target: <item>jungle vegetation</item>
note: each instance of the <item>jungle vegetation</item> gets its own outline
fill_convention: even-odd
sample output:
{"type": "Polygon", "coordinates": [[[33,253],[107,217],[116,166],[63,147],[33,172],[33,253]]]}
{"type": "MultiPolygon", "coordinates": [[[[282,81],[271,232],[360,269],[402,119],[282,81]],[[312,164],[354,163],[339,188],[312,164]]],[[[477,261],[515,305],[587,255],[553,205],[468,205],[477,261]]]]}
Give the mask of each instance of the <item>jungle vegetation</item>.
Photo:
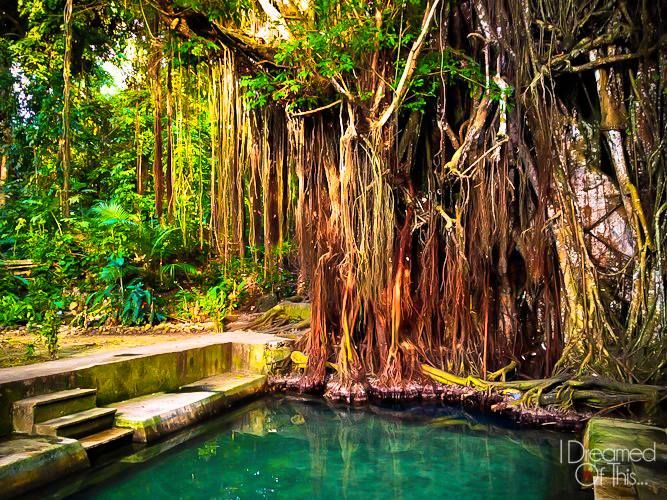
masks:
{"type": "Polygon", "coordinates": [[[48,325],[62,318],[85,325],[95,322],[156,323],[170,317],[222,317],[254,292],[307,296],[312,304],[310,328],[303,339],[301,390],[317,389],[331,375],[330,394],[364,400],[370,387],[393,394],[409,393],[411,384],[428,379],[485,386],[501,376],[548,381],[531,389],[547,390],[567,380],[618,391],[666,382],[667,198],[666,147],[667,59],[663,1],[637,0],[174,0],[21,0],[5,2],[0,12],[0,181],[2,185],[0,322],[48,325]],[[30,271],[16,273],[21,261],[30,262],[30,271]]]}

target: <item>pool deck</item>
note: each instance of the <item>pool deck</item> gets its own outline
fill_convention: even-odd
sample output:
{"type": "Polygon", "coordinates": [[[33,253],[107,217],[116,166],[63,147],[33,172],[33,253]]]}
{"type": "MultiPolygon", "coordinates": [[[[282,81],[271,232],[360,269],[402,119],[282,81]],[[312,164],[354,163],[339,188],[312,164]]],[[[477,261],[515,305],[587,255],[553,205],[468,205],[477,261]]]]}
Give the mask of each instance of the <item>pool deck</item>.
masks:
{"type": "Polygon", "coordinates": [[[284,340],[286,339],[273,335],[248,331],[231,331],[214,334],[204,334],[197,337],[181,340],[162,342],[144,346],[111,350],[106,352],[72,357],[35,364],[0,369],[0,385],[13,382],[54,375],[95,366],[123,361],[130,357],[136,358],[190,350],[219,344],[236,343],[240,344],[261,345],[284,340]]]}
{"type": "Polygon", "coordinates": [[[266,384],[266,376],[261,374],[235,373],[227,373],[207,378],[181,388],[181,392],[152,394],[112,404],[117,410],[115,426],[134,429],[134,440],[138,442],[151,442],[226,410],[242,399],[264,392],[266,384]]]}
{"type": "Polygon", "coordinates": [[[63,476],[89,467],[89,460],[83,447],[77,440],[60,437],[16,435],[8,438],[0,438],[0,498],[7,498],[24,493],[36,486],[58,479],[63,476]]]}

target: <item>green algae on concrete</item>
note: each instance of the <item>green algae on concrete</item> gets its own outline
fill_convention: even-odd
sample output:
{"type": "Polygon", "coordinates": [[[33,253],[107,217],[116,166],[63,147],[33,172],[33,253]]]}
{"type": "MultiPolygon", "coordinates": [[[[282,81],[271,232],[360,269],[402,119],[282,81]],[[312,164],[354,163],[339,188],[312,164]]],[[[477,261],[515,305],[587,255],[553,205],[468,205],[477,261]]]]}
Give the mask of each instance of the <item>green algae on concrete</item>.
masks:
{"type": "MultiPolygon", "coordinates": [[[[110,359],[106,355],[97,365],[93,354],[91,362],[82,357],[80,369],[74,366],[60,373],[56,373],[4,383],[0,383],[0,435],[7,434],[12,431],[12,403],[23,398],[79,387],[91,387],[97,389],[97,403],[102,405],[156,392],[177,390],[181,385],[216,374],[227,371],[230,365],[231,351],[231,343],[221,343],[200,347],[178,350],[178,346],[174,346],[174,351],[154,354],[141,354],[142,348],[133,349],[126,353],[121,352],[110,359]]],[[[70,358],[66,361],[76,361],[76,358],[70,358]]]]}
{"type": "Polygon", "coordinates": [[[231,344],[219,344],[205,347],[161,354],[147,357],[128,357],[120,363],[98,365],[76,373],[77,383],[82,386],[98,387],[98,402],[103,405],[151,393],[175,390],[182,384],[229,370],[231,344]]]}
{"type": "Polygon", "coordinates": [[[76,440],[59,437],[12,435],[11,436],[0,439],[0,497],[10,497],[21,494],[71,473],[89,467],[88,457],[82,445],[76,440]]]}
{"type": "Polygon", "coordinates": [[[84,411],[59,417],[36,424],[34,429],[36,434],[78,438],[100,432],[111,427],[114,421],[115,409],[111,408],[100,408],[96,407],[84,411]]]}
{"type": "Polygon", "coordinates": [[[231,371],[239,371],[243,370],[255,373],[266,373],[267,367],[265,356],[265,345],[234,343],[232,347],[231,356],[231,371]]]}
{"type": "Polygon", "coordinates": [[[218,413],[239,401],[262,391],[266,385],[266,375],[243,373],[226,373],[207,378],[181,387],[181,393],[161,393],[145,396],[114,404],[117,410],[115,426],[134,429],[134,441],[149,442],[193,424],[218,413]]]}
{"type": "Polygon", "coordinates": [[[593,417],[587,425],[583,444],[585,449],[583,482],[594,486],[595,498],[667,498],[667,429],[620,419],[593,417]]]}
{"type": "Polygon", "coordinates": [[[294,349],[292,341],[288,344],[267,345],[264,354],[266,369],[266,374],[277,374],[289,369],[291,365],[290,356],[294,349]]]}
{"type": "Polygon", "coordinates": [[[214,376],[183,386],[180,391],[203,391],[220,393],[224,395],[225,399],[225,403],[229,406],[245,398],[262,391],[266,387],[267,377],[264,375],[232,372],[214,376]]]}
{"type": "Polygon", "coordinates": [[[280,341],[268,344],[234,343],[232,347],[230,371],[247,371],[252,373],[269,374],[275,373],[289,357],[293,349],[292,344],[292,340],[284,339],[280,341]]]}

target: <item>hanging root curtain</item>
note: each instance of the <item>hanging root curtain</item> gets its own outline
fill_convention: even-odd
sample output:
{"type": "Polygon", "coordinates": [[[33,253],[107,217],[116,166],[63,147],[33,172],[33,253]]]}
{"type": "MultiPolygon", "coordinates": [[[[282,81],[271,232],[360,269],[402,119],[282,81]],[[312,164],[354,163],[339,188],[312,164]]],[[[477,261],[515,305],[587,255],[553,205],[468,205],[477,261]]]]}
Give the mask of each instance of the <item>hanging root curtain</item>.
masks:
{"type": "Polygon", "coordinates": [[[219,45],[209,63],[209,103],[211,151],[211,243],[224,260],[248,252],[267,266],[293,265],[298,269],[300,290],[311,299],[310,329],[304,340],[298,387],[303,390],[326,390],[329,397],[363,402],[368,396],[409,398],[433,382],[514,393],[521,403],[570,406],[579,401],[592,408],[622,407],[636,402],[658,405],[665,391],[650,385],[666,382],[665,233],[667,219],[664,110],[666,66],[661,2],[522,0],[429,1],[407,6],[402,2],[294,3],[261,0],[238,18],[209,20],[196,10],[180,10],[176,3],[157,1],[162,19],[183,37],[205,37],[219,45]],[[293,241],[296,255],[288,260],[278,250],[293,241]]]}

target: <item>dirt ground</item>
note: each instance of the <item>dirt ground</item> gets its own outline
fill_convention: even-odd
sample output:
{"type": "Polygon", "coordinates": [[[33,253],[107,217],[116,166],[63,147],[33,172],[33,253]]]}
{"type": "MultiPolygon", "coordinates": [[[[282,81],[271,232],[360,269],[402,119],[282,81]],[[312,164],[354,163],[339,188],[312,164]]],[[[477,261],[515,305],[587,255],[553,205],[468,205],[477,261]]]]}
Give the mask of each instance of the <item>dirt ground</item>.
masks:
{"type": "MultiPolygon", "coordinates": [[[[213,323],[163,323],[155,326],[136,327],[120,326],[107,326],[96,328],[87,328],[61,327],[59,335],[59,342],[58,359],[89,354],[124,347],[133,347],[174,340],[179,340],[216,332],[213,323]]],[[[45,344],[38,334],[36,329],[31,331],[24,327],[16,329],[0,329],[0,367],[12,367],[46,361],[50,360],[45,344]]]]}

